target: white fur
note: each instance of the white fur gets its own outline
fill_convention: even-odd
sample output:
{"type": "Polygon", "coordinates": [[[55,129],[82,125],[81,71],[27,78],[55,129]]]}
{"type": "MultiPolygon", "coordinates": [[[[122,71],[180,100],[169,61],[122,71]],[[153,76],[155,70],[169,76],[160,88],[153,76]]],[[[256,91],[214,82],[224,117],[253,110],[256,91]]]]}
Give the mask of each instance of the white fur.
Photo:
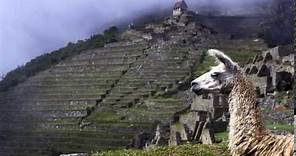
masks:
{"type": "Polygon", "coordinates": [[[211,71],[208,72],[199,77],[192,81],[192,83],[198,83],[202,89],[203,88],[204,88],[210,91],[215,91],[213,90],[221,89],[222,85],[223,84],[219,84],[219,81],[211,77],[211,73],[212,74],[216,72],[224,72],[226,71],[225,68],[224,64],[219,64],[218,66],[212,67],[211,71]]]}
{"type": "MultiPolygon", "coordinates": [[[[220,58],[224,58],[230,61],[231,64],[236,65],[236,63],[231,60],[233,59],[231,59],[221,51],[216,49],[209,49],[208,52],[209,55],[212,56],[217,59],[220,58]]],[[[218,60],[216,61],[220,62],[222,61],[218,60]]]]}
{"type": "Polygon", "coordinates": [[[222,52],[218,50],[214,49],[211,49],[207,51],[209,55],[215,57],[217,62],[219,63],[217,66],[213,67],[212,68],[210,71],[202,75],[196,79],[192,81],[193,85],[195,83],[197,83],[201,89],[202,87],[204,91],[209,92],[213,92],[221,90],[222,88],[228,86],[228,84],[232,82],[233,76],[233,71],[229,70],[235,68],[232,68],[238,64],[235,63],[227,56],[222,52]],[[211,75],[216,72],[221,73],[222,79],[223,77],[223,82],[213,78],[211,75]],[[223,60],[224,62],[228,62],[226,64],[220,61],[223,60]]]}

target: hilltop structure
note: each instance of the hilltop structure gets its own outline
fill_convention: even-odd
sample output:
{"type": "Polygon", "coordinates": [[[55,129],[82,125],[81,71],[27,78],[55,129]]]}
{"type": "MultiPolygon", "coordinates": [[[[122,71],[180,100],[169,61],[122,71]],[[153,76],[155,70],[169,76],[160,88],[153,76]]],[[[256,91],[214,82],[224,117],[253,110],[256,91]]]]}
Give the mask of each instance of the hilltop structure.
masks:
{"type": "Polygon", "coordinates": [[[176,0],[176,1],[173,11],[173,16],[179,16],[183,14],[183,13],[187,11],[188,7],[188,6],[185,1],[186,0],[176,0]]]}

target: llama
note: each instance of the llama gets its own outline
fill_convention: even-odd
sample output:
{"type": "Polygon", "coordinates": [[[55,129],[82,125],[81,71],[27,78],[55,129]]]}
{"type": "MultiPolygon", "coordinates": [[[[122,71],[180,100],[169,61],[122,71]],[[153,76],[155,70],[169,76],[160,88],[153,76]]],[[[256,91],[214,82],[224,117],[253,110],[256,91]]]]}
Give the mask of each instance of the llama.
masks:
{"type": "Polygon", "coordinates": [[[222,52],[218,50],[212,49],[207,52],[215,58],[217,62],[220,62],[218,66],[212,67],[211,71],[206,73],[192,81],[192,85],[191,89],[195,94],[199,95],[207,93],[220,93],[229,94],[229,104],[230,120],[229,125],[230,129],[229,136],[229,142],[228,146],[232,156],[292,156],[293,152],[294,140],[292,135],[287,136],[277,135],[273,134],[266,129],[260,113],[260,109],[257,105],[255,88],[252,82],[247,78],[238,65],[222,52]]]}

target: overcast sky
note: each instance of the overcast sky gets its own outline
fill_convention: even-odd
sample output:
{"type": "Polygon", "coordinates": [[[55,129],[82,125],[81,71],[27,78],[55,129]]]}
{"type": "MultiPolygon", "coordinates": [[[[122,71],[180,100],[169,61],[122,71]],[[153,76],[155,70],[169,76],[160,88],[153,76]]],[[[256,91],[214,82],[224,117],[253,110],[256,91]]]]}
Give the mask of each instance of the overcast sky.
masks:
{"type": "MultiPolygon", "coordinates": [[[[127,18],[132,19],[152,10],[153,9],[162,9],[172,7],[174,3],[174,0],[0,0],[0,74],[5,73],[15,68],[19,65],[22,65],[29,60],[46,52],[49,52],[64,46],[69,42],[75,42],[80,39],[88,38],[90,35],[100,31],[112,25],[116,25],[118,21],[127,18]]],[[[202,5],[214,1],[233,8],[231,5],[245,2],[245,0],[187,0],[189,5],[193,3],[202,5]]]]}

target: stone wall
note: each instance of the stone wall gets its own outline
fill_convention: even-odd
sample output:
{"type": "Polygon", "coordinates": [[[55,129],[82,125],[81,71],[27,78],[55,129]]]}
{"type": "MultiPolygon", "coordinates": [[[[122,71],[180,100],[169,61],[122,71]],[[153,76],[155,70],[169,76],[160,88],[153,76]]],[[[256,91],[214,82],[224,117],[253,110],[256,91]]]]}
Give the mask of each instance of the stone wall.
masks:
{"type": "Polygon", "coordinates": [[[293,78],[294,72],[294,55],[292,50],[287,47],[276,47],[262,53],[262,54],[258,55],[253,59],[252,63],[247,65],[245,68],[246,74],[252,79],[253,79],[261,94],[265,95],[269,93],[274,93],[274,91],[287,91],[292,89],[293,78]]]}

